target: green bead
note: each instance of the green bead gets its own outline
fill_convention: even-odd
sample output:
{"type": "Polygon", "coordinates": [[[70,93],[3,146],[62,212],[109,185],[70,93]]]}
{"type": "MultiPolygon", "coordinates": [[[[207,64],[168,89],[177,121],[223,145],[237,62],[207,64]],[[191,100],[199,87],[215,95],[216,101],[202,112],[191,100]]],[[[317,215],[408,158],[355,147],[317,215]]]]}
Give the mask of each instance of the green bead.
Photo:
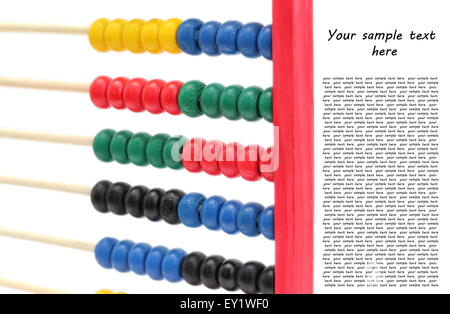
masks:
{"type": "Polygon", "coordinates": [[[127,150],[128,146],[128,144],[133,135],[133,133],[129,131],[124,130],[116,133],[113,137],[111,141],[110,148],[111,155],[113,160],[121,164],[126,164],[130,163],[127,150]]]}
{"type": "Polygon", "coordinates": [[[200,101],[200,106],[203,113],[207,116],[211,118],[218,118],[223,117],[219,106],[220,102],[220,98],[221,94],[224,89],[223,85],[216,83],[213,84],[207,85],[204,89],[201,94],[200,101]]]}
{"type": "Polygon", "coordinates": [[[160,133],[155,135],[148,141],[146,149],[146,157],[149,163],[153,166],[157,168],[165,168],[166,166],[163,157],[163,149],[166,142],[170,139],[169,135],[160,133]]]}
{"type": "Polygon", "coordinates": [[[256,121],[262,118],[259,112],[258,105],[259,98],[263,91],[260,87],[249,87],[244,90],[241,94],[238,100],[238,111],[243,118],[248,121],[256,121]]]}
{"type": "Polygon", "coordinates": [[[201,116],[203,114],[200,108],[200,98],[203,90],[205,86],[205,84],[199,81],[191,81],[184,84],[180,90],[178,97],[178,104],[181,111],[186,115],[193,118],[201,116]]]}
{"type": "Polygon", "coordinates": [[[113,160],[110,150],[110,145],[113,137],[116,133],[114,130],[110,129],[106,129],[101,131],[95,136],[93,143],[93,150],[95,155],[100,161],[107,162],[112,162],[113,160]]]}
{"type": "Polygon", "coordinates": [[[182,161],[182,153],[184,145],[188,140],[188,139],[182,136],[176,136],[170,138],[165,144],[163,150],[163,159],[166,165],[170,168],[176,170],[183,168],[182,161]]]}
{"type": "Polygon", "coordinates": [[[141,166],[148,166],[149,162],[146,156],[146,151],[147,145],[152,136],[146,133],[136,133],[130,140],[128,144],[128,148],[127,152],[130,160],[134,165],[141,166]]]}
{"type": "Polygon", "coordinates": [[[221,113],[229,120],[240,120],[241,116],[238,111],[238,100],[240,95],[244,89],[243,87],[238,85],[233,85],[235,86],[230,86],[225,88],[222,93],[220,99],[220,105],[219,103],[221,113]]]}
{"type": "Polygon", "coordinates": [[[267,88],[261,95],[259,99],[258,106],[259,111],[261,115],[265,120],[269,122],[273,122],[273,99],[272,88],[267,88]]]}

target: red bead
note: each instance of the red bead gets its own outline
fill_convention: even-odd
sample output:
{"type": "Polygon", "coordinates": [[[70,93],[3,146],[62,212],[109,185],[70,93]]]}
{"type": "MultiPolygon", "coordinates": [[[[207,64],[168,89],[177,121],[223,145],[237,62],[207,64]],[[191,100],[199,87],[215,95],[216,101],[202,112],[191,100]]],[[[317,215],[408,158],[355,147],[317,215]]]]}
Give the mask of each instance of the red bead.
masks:
{"type": "Polygon", "coordinates": [[[142,102],[145,109],[150,112],[154,114],[159,114],[164,111],[161,105],[161,92],[163,88],[166,84],[166,82],[162,80],[155,79],[147,82],[144,87],[142,93],[142,102]]]}
{"type": "Polygon", "coordinates": [[[123,95],[124,89],[129,79],[125,77],[119,77],[112,80],[107,89],[106,94],[107,100],[110,106],[115,107],[113,108],[121,110],[126,108],[123,99],[123,95]]]}
{"type": "Polygon", "coordinates": [[[253,145],[245,147],[238,156],[238,160],[237,164],[240,176],[249,181],[256,181],[260,179],[261,175],[259,172],[259,159],[261,147],[257,145],[253,145]]]}
{"type": "Polygon", "coordinates": [[[100,76],[93,81],[90,87],[90,96],[93,103],[96,107],[103,109],[109,108],[110,106],[107,100],[107,89],[112,79],[106,76],[100,76]]]}
{"type": "Polygon", "coordinates": [[[223,174],[227,177],[232,178],[239,176],[239,171],[237,165],[237,163],[239,152],[244,150],[243,146],[237,143],[230,143],[225,146],[219,153],[218,164],[219,168],[223,174]]]}
{"type": "Polygon", "coordinates": [[[140,78],[136,78],[128,81],[125,87],[123,94],[123,99],[126,107],[131,111],[136,112],[140,112],[144,111],[144,107],[142,103],[142,92],[144,87],[147,82],[145,79],[140,78]]]}
{"type": "Polygon", "coordinates": [[[201,168],[200,160],[202,160],[202,155],[203,149],[206,143],[206,140],[199,138],[193,138],[186,143],[183,148],[182,157],[182,163],[185,169],[191,172],[197,173],[202,171],[202,166],[201,168]]]}
{"type": "Polygon", "coordinates": [[[218,164],[218,160],[220,157],[220,152],[224,150],[225,144],[219,141],[211,141],[207,142],[203,149],[203,155],[200,163],[203,170],[207,173],[211,175],[220,175],[221,171],[218,164]]]}
{"type": "Polygon", "coordinates": [[[173,115],[177,115],[181,114],[181,112],[178,105],[178,95],[181,88],[184,84],[182,82],[178,81],[171,81],[165,85],[161,92],[161,105],[164,110],[169,113],[173,115]]]}
{"type": "Polygon", "coordinates": [[[275,156],[274,158],[273,153],[273,148],[269,148],[265,150],[263,148],[260,152],[259,165],[259,171],[263,178],[270,182],[273,182],[274,180],[275,156]]]}

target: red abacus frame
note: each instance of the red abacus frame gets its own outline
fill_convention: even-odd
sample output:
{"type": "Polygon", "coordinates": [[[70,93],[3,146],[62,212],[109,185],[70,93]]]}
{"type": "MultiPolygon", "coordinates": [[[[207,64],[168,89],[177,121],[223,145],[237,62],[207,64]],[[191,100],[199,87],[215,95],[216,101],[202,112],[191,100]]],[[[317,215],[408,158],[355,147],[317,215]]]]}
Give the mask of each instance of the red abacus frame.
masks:
{"type": "Polygon", "coordinates": [[[280,294],[312,294],[314,287],[314,95],[313,44],[313,0],[273,0],[273,39],[273,44],[274,88],[273,95],[274,125],[279,133],[275,136],[279,159],[278,168],[275,174],[275,209],[276,273],[275,293],[280,294]]]}

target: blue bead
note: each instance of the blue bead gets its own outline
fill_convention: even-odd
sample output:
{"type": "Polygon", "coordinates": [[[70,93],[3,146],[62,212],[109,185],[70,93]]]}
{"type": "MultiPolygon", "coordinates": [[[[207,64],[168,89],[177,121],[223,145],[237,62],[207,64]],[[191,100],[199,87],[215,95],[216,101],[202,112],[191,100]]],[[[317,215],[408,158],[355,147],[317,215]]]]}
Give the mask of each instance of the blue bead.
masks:
{"type": "Polygon", "coordinates": [[[260,231],[266,238],[270,240],[274,240],[274,208],[275,207],[271,206],[265,209],[264,209],[262,213],[260,214],[258,223],[259,225],[260,231]]]}
{"type": "Polygon", "coordinates": [[[204,195],[197,193],[189,193],[183,197],[180,201],[178,205],[178,215],[181,222],[185,225],[189,227],[200,227],[202,224],[200,219],[200,215],[199,211],[205,199],[204,195]]]}
{"type": "Polygon", "coordinates": [[[164,258],[168,251],[168,249],[162,246],[159,246],[154,248],[149,252],[147,256],[145,265],[147,274],[154,280],[163,280],[164,278],[163,274],[162,273],[162,262],[164,258]]]}
{"type": "Polygon", "coordinates": [[[245,56],[249,58],[255,58],[260,57],[260,53],[258,49],[258,45],[257,45],[259,33],[263,27],[263,25],[259,23],[248,23],[241,28],[237,36],[237,46],[239,51],[245,56]]]}
{"type": "Polygon", "coordinates": [[[261,212],[263,211],[264,207],[257,203],[249,203],[241,207],[237,216],[237,222],[238,230],[244,234],[251,237],[257,236],[261,233],[258,228],[258,219],[261,212]]]}
{"type": "Polygon", "coordinates": [[[234,234],[238,232],[237,221],[237,216],[239,211],[243,204],[238,201],[226,201],[221,208],[219,216],[219,223],[223,231],[229,234],[234,234]]]}
{"type": "Polygon", "coordinates": [[[198,35],[199,31],[203,24],[202,20],[196,19],[188,19],[182,23],[178,29],[177,34],[177,43],[181,50],[188,54],[193,55],[201,55],[202,51],[199,46],[198,35]]]}
{"type": "Polygon", "coordinates": [[[219,196],[214,196],[205,200],[202,206],[201,215],[201,220],[204,226],[210,230],[220,230],[219,217],[220,210],[222,206],[226,201],[223,197],[219,196]]]}
{"type": "Polygon", "coordinates": [[[103,268],[110,269],[112,268],[111,255],[112,252],[115,246],[118,242],[118,240],[113,238],[105,238],[98,242],[98,243],[95,248],[95,257],[99,265],[103,267],[103,268]]]}
{"type": "Polygon", "coordinates": [[[122,273],[129,272],[130,270],[128,262],[128,256],[130,251],[134,244],[134,242],[126,240],[125,241],[121,241],[116,244],[112,251],[111,255],[112,265],[115,270],[122,273]]]}
{"type": "Polygon", "coordinates": [[[216,42],[219,50],[222,54],[229,55],[233,55],[239,52],[237,45],[237,36],[239,31],[242,26],[242,23],[235,21],[228,21],[220,26],[217,33],[216,42]]]}
{"type": "Polygon", "coordinates": [[[258,41],[258,49],[261,55],[265,58],[269,60],[272,60],[272,25],[267,25],[259,32],[258,41]]]}
{"type": "Polygon", "coordinates": [[[221,54],[217,46],[216,38],[217,40],[217,34],[221,24],[215,21],[211,21],[203,24],[199,31],[198,38],[199,46],[202,51],[209,56],[218,56],[221,54]]]}
{"type": "Polygon", "coordinates": [[[165,256],[162,263],[162,272],[166,280],[173,283],[178,282],[182,280],[181,267],[182,262],[184,258],[187,254],[184,250],[179,249],[175,249],[168,252],[165,256]]]}
{"type": "Polygon", "coordinates": [[[151,249],[151,246],[147,244],[143,243],[138,243],[140,244],[137,244],[132,247],[128,256],[128,262],[130,270],[135,273],[139,275],[145,275],[146,273],[146,269],[145,265],[147,256],[151,249]]]}

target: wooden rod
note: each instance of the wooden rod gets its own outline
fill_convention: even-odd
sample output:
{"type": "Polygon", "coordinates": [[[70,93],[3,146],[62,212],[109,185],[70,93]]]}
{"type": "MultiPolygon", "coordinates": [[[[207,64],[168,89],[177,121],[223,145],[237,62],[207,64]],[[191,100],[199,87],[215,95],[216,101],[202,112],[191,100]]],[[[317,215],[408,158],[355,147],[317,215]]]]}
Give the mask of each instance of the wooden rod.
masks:
{"type": "Polygon", "coordinates": [[[37,294],[73,294],[75,293],[65,291],[48,288],[34,285],[26,283],[14,281],[2,278],[0,278],[0,286],[1,286],[16,290],[24,291],[37,294]]]}
{"type": "Polygon", "coordinates": [[[94,252],[96,245],[92,243],[75,240],[38,234],[29,232],[9,229],[0,227],[0,236],[2,236],[17,239],[30,241],[47,244],[57,246],[91,252],[94,252]]]}
{"type": "Polygon", "coordinates": [[[89,31],[89,27],[78,26],[58,25],[35,24],[27,23],[0,23],[0,32],[6,32],[29,33],[38,33],[61,34],[83,35],[87,35],[89,31]]]}
{"type": "Polygon", "coordinates": [[[59,143],[77,145],[88,146],[92,146],[93,141],[93,137],[84,136],[68,135],[56,134],[40,132],[19,130],[7,129],[0,129],[0,137],[18,139],[36,141],[59,143]]]}
{"type": "Polygon", "coordinates": [[[92,189],[91,187],[64,183],[43,181],[23,178],[19,178],[4,176],[0,176],[0,184],[6,184],[10,185],[30,187],[51,190],[66,192],[70,193],[86,195],[90,195],[92,189]]]}
{"type": "Polygon", "coordinates": [[[17,78],[0,77],[0,86],[8,87],[21,88],[26,88],[44,90],[52,90],[74,92],[85,93],[89,93],[90,88],[90,84],[88,83],[61,82],[59,81],[37,80],[17,78]]]}

